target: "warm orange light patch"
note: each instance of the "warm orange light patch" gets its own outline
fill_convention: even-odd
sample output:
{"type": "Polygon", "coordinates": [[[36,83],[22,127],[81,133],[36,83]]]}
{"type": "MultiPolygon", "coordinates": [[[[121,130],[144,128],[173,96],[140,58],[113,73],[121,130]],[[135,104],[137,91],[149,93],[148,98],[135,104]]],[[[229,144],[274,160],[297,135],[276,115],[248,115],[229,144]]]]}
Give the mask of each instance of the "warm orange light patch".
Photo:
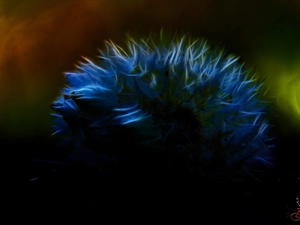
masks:
{"type": "Polygon", "coordinates": [[[80,55],[93,55],[97,54],[96,50],[102,42],[104,38],[114,33],[118,26],[118,17],[112,12],[113,8],[105,6],[102,0],[96,1],[83,1],[79,0],[67,1],[60,1],[54,0],[49,3],[37,3],[21,1],[12,1],[6,5],[2,2],[0,5],[0,32],[0,103],[1,105],[0,118],[6,118],[0,121],[0,128],[6,132],[16,132],[16,126],[22,124],[23,129],[17,129],[22,134],[31,133],[32,130],[28,132],[25,130],[37,126],[50,126],[47,119],[42,125],[38,118],[45,118],[50,112],[48,106],[55,97],[55,90],[60,90],[58,84],[63,82],[63,78],[62,72],[73,68],[75,62],[80,59],[80,55]]]}

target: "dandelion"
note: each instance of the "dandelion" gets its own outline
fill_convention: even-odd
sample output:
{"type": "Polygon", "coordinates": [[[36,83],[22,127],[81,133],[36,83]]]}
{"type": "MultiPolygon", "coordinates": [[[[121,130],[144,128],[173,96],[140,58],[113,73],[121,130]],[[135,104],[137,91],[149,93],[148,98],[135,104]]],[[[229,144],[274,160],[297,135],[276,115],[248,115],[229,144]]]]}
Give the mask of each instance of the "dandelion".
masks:
{"type": "Polygon", "coordinates": [[[130,154],[131,149],[138,149],[134,152],[138,154],[144,151],[163,152],[167,154],[169,168],[175,165],[176,160],[184,163],[191,173],[199,173],[205,176],[214,177],[227,177],[237,179],[247,174],[253,177],[254,172],[258,167],[271,165],[272,157],[270,146],[267,142],[269,138],[267,134],[270,127],[265,118],[269,103],[259,98],[263,83],[257,82],[254,76],[250,77],[248,72],[235,56],[213,48],[204,40],[192,38],[188,36],[177,36],[169,40],[161,33],[159,38],[151,38],[136,40],[131,37],[127,37],[127,44],[122,48],[110,40],[105,43],[106,51],[100,51],[98,63],[84,57],[85,62],[80,63],[76,71],[64,73],[69,84],[62,91],[61,95],[52,105],[55,118],[54,134],[62,134],[69,142],[75,152],[85,148],[91,151],[103,152],[107,155],[114,156],[118,159],[123,154],[130,154]],[[124,149],[121,154],[115,149],[124,149]]]}

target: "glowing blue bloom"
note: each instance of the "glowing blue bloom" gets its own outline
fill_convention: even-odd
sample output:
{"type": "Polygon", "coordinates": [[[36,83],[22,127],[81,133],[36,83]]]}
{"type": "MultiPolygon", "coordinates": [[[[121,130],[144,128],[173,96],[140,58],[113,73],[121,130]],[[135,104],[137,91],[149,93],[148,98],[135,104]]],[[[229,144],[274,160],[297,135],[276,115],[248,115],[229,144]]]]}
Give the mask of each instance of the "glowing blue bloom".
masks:
{"type": "Polygon", "coordinates": [[[137,41],[129,37],[126,48],[122,48],[112,42],[106,42],[106,51],[101,51],[98,63],[85,58],[86,62],[79,65],[77,71],[66,73],[69,86],[62,90],[62,96],[52,104],[56,116],[55,134],[65,134],[73,144],[75,150],[83,148],[106,152],[107,146],[123,147],[134,146],[141,151],[146,148],[166,152],[183,157],[191,171],[200,171],[204,175],[218,175],[236,178],[246,173],[252,176],[251,169],[261,165],[270,165],[271,158],[271,151],[267,143],[269,126],[265,118],[268,103],[259,98],[260,91],[262,84],[258,82],[245,71],[235,56],[226,54],[209,46],[206,41],[194,39],[185,36],[167,41],[162,35],[157,41],[150,39],[137,41]]]}

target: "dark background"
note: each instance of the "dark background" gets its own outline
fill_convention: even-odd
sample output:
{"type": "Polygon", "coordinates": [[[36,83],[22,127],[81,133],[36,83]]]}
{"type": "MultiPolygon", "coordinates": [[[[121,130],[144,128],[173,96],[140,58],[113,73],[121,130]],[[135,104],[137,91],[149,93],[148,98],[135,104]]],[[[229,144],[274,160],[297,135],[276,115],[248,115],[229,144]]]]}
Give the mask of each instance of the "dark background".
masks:
{"type": "Polygon", "coordinates": [[[187,208],[201,219],[208,218],[221,222],[235,220],[242,224],[260,221],[262,225],[271,220],[285,222],[291,222],[285,215],[296,210],[294,200],[299,192],[299,150],[300,112],[299,108],[300,84],[299,70],[300,36],[299,30],[300,20],[300,3],[296,0],[198,0],[173,1],[159,0],[125,0],[47,1],[33,1],[12,0],[0,2],[0,134],[1,147],[0,151],[1,171],[0,186],[5,194],[13,188],[19,190],[12,195],[20,205],[25,206],[29,200],[36,206],[48,206],[53,205],[59,209],[64,208],[90,209],[104,207],[114,212],[112,202],[118,202],[121,209],[127,209],[126,203],[139,199],[135,205],[148,206],[147,202],[154,202],[158,208],[174,207],[173,219],[176,210],[187,208]],[[102,48],[104,40],[110,39],[122,46],[127,32],[134,36],[147,36],[152,32],[159,32],[161,27],[170,32],[186,32],[195,37],[204,37],[215,43],[225,47],[228,52],[236,54],[252,72],[266,79],[265,84],[269,89],[266,99],[271,101],[274,107],[271,121],[276,127],[276,134],[279,138],[277,148],[274,152],[277,164],[275,171],[261,185],[254,182],[238,184],[213,184],[203,179],[171,177],[167,179],[158,172],[156,179],[144,176],[143,172],[132,175],[116,172],[108,176],[85,166],[49,163],[51,160],[63,162],[65,156],[55,148],[57,140],[51,137],[51,112],[50,105],[60,93],[60,89],[66,84],[63,72],[74,70],[74,64],[81,60],[81,55],[92,59],[98,54],[97,49],[102,48]],[[41,163],[33,158],[49,161],[41,163]],[[179,204],[180,199],[184,199],[185,204],[179,204]],[[164,198],[164,204],[157,203],[164,198]],[[30,181],[35,176],[40,179],[30,181]],[[216,215],[214,210],[221,210],[216,215]],[[227,205],[232,201],[233,207],[227,205]]]}

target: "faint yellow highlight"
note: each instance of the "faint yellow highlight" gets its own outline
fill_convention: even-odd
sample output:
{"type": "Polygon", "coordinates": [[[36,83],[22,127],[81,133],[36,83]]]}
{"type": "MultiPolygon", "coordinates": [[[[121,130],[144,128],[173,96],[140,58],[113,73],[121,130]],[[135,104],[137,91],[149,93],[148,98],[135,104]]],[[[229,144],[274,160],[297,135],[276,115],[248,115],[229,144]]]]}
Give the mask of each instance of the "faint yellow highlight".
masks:
{"type": "Polygon", "coordinates": [[[258,76],[262,76],[266,78],[264,82],[264,88],[268,90],[265,96],[266,99],[271,102],[272,106],[272,116],[275,120],[276,125],[280,131],[280,133],[284,135],[288,135],[296,132],[300,132],[300,65],[300,59],[294,59],[292,60],[282,57],[282,54],[265,54],[258,54],[258,57],[256,59],[256,69],[258,76]]]}
{"type": "Polygon", "coordinates": [[[278,76],[278,86],[277,95],[278,95],[277,99],[278,107],[286,113],[298,120],[300,123],[300,98],[299,100],[300,94],[300,74],[296,75],[289,75],[278,76]]]}
{"type": "Polygon", "coordinates": [[[264,68],[261,68],[266,77],[265,84],[268,89],[266,96],[270,99],[273,106],[273,112],[272,112],[276,119],[276,122],[279,127],[281,134],[288,135],[295,132],[300,132],[300,69],[295,66],[300,64],[296,62],[291,62],[275,60],[271,60],[265,63],[260,62],[262,67],[264,64],[264,68]]]}

